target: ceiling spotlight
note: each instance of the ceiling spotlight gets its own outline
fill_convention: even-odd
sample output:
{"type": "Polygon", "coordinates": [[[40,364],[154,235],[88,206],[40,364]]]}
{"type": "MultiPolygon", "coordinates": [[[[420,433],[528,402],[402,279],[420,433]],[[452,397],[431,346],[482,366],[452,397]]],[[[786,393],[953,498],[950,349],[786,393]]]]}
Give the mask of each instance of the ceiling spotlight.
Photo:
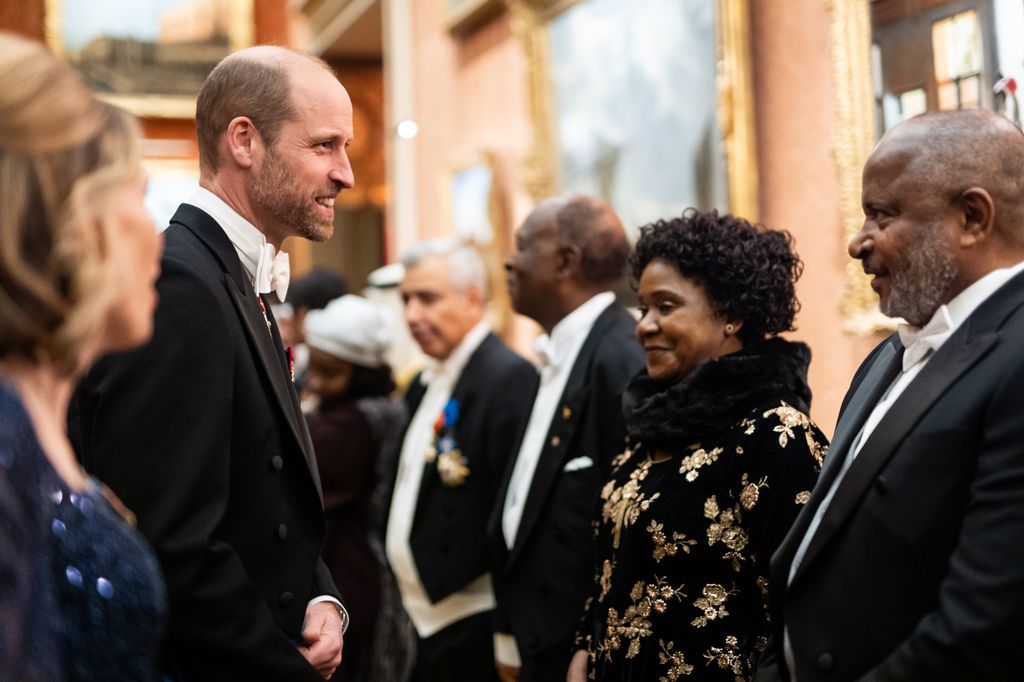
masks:
{"type": "Polygon", "coordinates": [[[396,132],[399,137],[406,140],[413,139],[418,133],[418,125],[414,120],[407,119],[398,123],[396,127],[396,132]]]}

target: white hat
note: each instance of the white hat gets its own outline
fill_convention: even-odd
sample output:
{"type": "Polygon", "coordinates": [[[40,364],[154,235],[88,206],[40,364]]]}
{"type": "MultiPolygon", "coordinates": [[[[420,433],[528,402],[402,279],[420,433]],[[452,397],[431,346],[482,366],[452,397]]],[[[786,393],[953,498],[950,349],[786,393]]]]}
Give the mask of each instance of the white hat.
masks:
{"type": "Polygon", "coordinates": [[[305,336],[309,346],[354,364],[372,368],[379,367],[387,361],[385,356],[392,339],[392,321],[386,309],[381,305],[356,295],[346,295],[331,301],[324,309],[309,311],[305,319],[305,336]]]}

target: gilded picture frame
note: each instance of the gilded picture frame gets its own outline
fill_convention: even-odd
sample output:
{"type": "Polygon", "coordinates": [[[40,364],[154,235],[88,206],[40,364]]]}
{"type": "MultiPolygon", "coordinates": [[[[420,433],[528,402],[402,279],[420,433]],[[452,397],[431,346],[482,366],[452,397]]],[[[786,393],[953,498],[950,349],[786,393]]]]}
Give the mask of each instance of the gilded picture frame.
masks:
{"type": "Polygon", "coordinates": [[[254,44],[253,0],[141,0],[130,2],[118,0],[46,0],[46,39],[52,50],[79,68],[91,88],[102,98],[143,117],[166,118],[192,118],[195,112],[195,97],[200,85],[214,65],[229,53],[254,44]]]}
{"type": "MultiPolygon", "coordinates": [[[[710,104],[716,109],[720,145],[724,152],[725,176],[728,210],[756,221],[759,212],[758,199],[756,140],[754,132],[754,119],[748,0],[717,0],[714,8],[716,29],[714,63],[717,101],[710,104]]],[[[582,0],[506,0],[514,17],[514,29],[521,39],[528,63],[527,73],[534,144],[525,162],[524,175],[527,190],[536,200],[557,193],[564,188],[559,169],[559,144],[552,86],[552,59],[549,34],[552,21],[582,0]]]]}

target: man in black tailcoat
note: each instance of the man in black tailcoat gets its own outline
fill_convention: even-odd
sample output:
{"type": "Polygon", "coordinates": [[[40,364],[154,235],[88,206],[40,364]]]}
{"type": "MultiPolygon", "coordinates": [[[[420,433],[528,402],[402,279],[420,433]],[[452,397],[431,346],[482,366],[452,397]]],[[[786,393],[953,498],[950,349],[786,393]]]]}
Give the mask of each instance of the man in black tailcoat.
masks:
{"type": "Polygon", "coordinates": [[[535,344],[541,364],[541,380],[528,423],[516,447],[517,456],[506,475],[488,529],[496,561],[495,584],[498,601],[495,647],[497,664],[505,679],[521,679],[525,682],[564,681],[570,659],[572,640],[594,573],[591,525],[600,489],[609,477],[611,459],[623,450],[625,433],[620,397],[628,381],[644,367],[644,354],[635,337],[635,319],[618,303],[612,290],[623,274],[630,249],[622,225],[610,206],[591,197],[572,195],[544,200],[527,218],[517,232],[515,250],[506,262],[509,292],[516,311],[537,321],[545,332],[535,344]]]}

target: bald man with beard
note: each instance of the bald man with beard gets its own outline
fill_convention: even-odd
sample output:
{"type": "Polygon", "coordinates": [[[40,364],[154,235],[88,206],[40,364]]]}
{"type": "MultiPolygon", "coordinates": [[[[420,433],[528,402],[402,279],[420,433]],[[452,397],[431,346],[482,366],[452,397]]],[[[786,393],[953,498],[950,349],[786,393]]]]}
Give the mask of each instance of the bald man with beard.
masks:
{"type": "Polygon", "coordinates": [[[826,465],[808,503],[772,560],[770,585],[776,630],[756,680],[856,680],[985,681],[1022,679],[1017,650],[1024,636],[1024,356],[1024,135],[1007,120],[986,110],[927,114],[906,121],[887,132],[869,158],[863,174],[864,225],[849,243],[850,256],[860,260],[886,316],[905,319],[899,330],[876,347],[857,372],[844,402],[826,465]]]}

